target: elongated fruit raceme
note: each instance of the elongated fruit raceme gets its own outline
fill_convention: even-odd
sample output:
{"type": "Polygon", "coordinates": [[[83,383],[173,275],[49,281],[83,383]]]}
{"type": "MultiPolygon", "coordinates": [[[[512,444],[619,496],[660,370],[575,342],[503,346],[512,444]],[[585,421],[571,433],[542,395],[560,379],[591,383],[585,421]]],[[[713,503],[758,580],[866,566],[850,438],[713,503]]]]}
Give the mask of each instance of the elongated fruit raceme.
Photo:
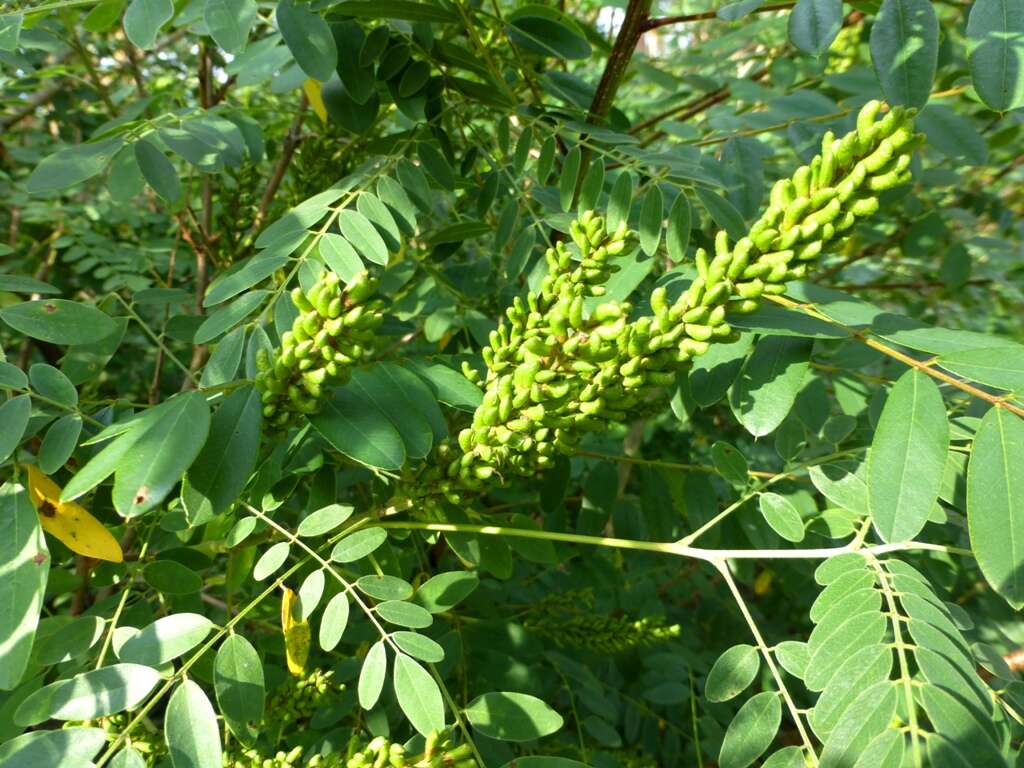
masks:
{"type": "Polygon", "coordinates": [[[466,490],[474,491],[515,474],[530,476],[551,465],[557,453],[574,453],[583,435],[629,419],[653,402],[662,403],[678,372],[715,342],[735,339],[728,316],[755,311],[763,294],[782,294],[787,281],[804,277],[820,254],[849,234],[855,223],[879,210],[878,193],[909,181],[911,152],[919,140],[912,127],[913,111],[896,106],[883,113],[883,104],[873,100],[860,109],[854,130],[840,138],[825,134],[820,155],[772,187],[768,207],[744,237],[733,243],[724,231],[716,234],[714,252],[696,251],[697,277],[672,301],[663,286],[650,295],[651,314],[630,320],[630,303],[585,301],[604,294],[604,284],[615,269],[612,257],[632,247],[633,235],[622,226],[609,234],[601,217],[588,210],[570,228],[575,250],[562,241],[547,251],[548,273],[538,290],[516,300],[482,352],[487,369],[484,377],[467,367],[466,375],[484,386],[485,394],[470,426],[460,432],[457,441],[440,444],[427,467],[405,484],[399,495],[423,498],[441,491],[452,503],[461,501],[466,490]]]}
{"type": "Polygon", "coordinates": [[[281,345],[272,358],[263,349],[257,357],[258,374],[256,384],[261,393],[264,417],[275,427],[285,428],[299,416],[317,413],[328,385],[347,383],[353,366],[372,357],[376,329],[383,319],[381,301],[373,298],[378,281],[364,272],[344,287],[337,274],[327,271],[307,294],[297,287],[290,296],[299,313],[290,330],[282,334],[281,345]]]}

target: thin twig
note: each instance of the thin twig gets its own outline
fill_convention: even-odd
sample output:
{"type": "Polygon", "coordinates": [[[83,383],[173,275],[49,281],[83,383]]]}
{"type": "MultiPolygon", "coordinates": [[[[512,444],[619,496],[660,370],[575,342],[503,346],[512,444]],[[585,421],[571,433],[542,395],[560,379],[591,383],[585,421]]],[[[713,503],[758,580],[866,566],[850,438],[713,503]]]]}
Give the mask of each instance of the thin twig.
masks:
{"type": "Polygon", "coordinates": [[[1008,401],[1007,397],[992,394],[942,371],[932,366],[931,362],[918,360],[869,335],[870,331],[866,331],[850,327],[828,316],[812,304],[798,302],[782,296],[767,296],[772,301],[787,307],[801,310],[819,319],[843,329],[860,342],[933,378],[989,403],[997,407],[1001,407],[1019,416],[1024,417],[1024,409],[1008,401]]]}
{"type": "MultiPolygon", "coordinates": [[[[728,21],[728,19],[723,19],[718,15],[719,11],[715,10],[698,13],[663,17],[646,20],[643,32],[666,26],[675,24],[717,19],[728,21]]],[[[792,2],[785,2],[764,6],[750,11],[748,15],[758,14],[790,9],[796,4],[792,2]]]]}

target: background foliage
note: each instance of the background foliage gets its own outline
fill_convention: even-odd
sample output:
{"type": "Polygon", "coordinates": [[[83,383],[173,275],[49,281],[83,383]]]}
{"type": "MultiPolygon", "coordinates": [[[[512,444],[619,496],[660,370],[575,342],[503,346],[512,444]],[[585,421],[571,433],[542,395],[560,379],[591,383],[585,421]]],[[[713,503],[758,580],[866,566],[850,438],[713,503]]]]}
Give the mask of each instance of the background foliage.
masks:
{"type": "MultiPolygon", "coordinates": [[[[6,4],[0,18],[0,196],[0,766],[521,766],[889,767],[1018,765],[1024,724],[1018,647],[1024,642],[1024,461],[1021,228],[1024,7],[1021,0],[733,3],[719,7],[393,0],[61,0],[6,4]],[[547,290],[545,249],[591,259],[573,224],[587,209],[634,231],[621,250],[580,266],[583,287],[605,283],[571,328],[614,326],[623,308],[645,318],[708,276],[708,256],[733,248],[768,210],[806,224],[798,169],[838,135],[866,136],[857,111],[874,98],[912,109],[921,140],[898,179],[861,205],[851,237],[829,241],[806,272],[779,271],[787,292],[760,295],[720,333],[691,318],[683,324],[694,360],[652,379],[626,410],[594,405],[602,427],[548,450],[545,435],[491,445],[492,426],[526,414],[537,371],[517,375],[514,407],[490,399],[494,350],[508,343],[506,309],[547,290]],[[310,345],[338,353],[319,368],[303,367],[310,345]],[[445,474],[472,454],[472,472],[445,474]]],[[[534,322],[558,322],[559,305],[534,322]]]]}

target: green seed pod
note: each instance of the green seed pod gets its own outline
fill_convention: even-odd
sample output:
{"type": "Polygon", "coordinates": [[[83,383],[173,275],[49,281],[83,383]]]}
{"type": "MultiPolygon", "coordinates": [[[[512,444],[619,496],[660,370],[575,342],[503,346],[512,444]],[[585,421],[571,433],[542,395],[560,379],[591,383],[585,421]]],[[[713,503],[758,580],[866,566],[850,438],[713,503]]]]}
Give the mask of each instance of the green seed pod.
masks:
{"type": "Polygon", "coordinates": [[[289,293],[294,306],[302,312],[307,312],[313,309],[313,305],[308,300],[300,287],[296,287],[289,293]]]}
{"type": "Polygon", "coordinates": [[[687,323],[685,326],[685,333],[690,337],[699,341],[705,341],[711,338],[713,330],[711,326],[705,325],[687,323]]]}
{"type": "Polygon", "coordinates": [[[812,259],[819,255],[823,247],[822,240],[815,240],[803,246],[797,251],[797,259],[804,261],[812,259]]]}
{"type": "Polygon", "coordinates": [[[679,344],[679,350],[689,358],[695,357],[704,354],[709,347],[709,343],[689,338],[684,338],[679,344]]]}
{"type": "Polygon", "coordinates": [[[882,140],[876,149],[862,161],[868,173],[872,174],[877,172],[891,160],[894,154],[894,148],[892,142],[887,138],[882,140]]]}
{"type": "MultiPolygon", "coordinates": [[[[880,175],[870,178],[868,182],[868,188],[872,191],[884,191],[898,186],[901,182],[901,177],[894,170],[880,175]]],[[[856,201],[853,208],[856,214],[856,201]]]]}
{"type": "MultiPolygon", "coordinates": [[[[682,316],[683,323],[702,323],[707,317],[709,313],[708,307],[703,305],[699,305],[686,311],[682,316]]],[[[727,287],[723,285],[716,286],[716,290],[721,287],[727,287]]],[[[710,293],[705,296],[706,298],[710,293]]]]}
{"type": "Polygon", "coordinates": [[[802,197],[809,197],[811,190],[811,168],[807,166],[800,166],[792,176],[793,187],[798,199],[802,197]]]}
{"type": "Polygon", "coordinates": [[[759,309],[760,303],[753,299],[742,299],[740,300],[731,300],[726,306],[727,312],[734,314],[749,314],[759,309]]]}
{"type": "Polygon", "coordinates": [[[773,185],[770,195],[770,202],[771,206],[783,210],[795,199],[796,195],[792,181],[788,179],[781,179],[773,185]]]}
{"type": "Polygon", "coordinates": [[[855,200],[850,209],[856,217],[864,217],[872,215],[878,211],[879,205],[878,197],[870,196],[855,200]]]}
{"type": "Polygon", "coordinates": [[[801,219],[810,206],[811,201],[808,196],[800,196],[787,207],[783,218],[782,225],[783,231],[791,228],[801,219]]]}
{"type": "Polygon", "coordinates": [[[747,267],[742,276],[746,280],[763,277],[769,273],[773,267],[773,265],[770,261],[762,260],[747,267]]]}
{"type": "Polygon", "coordinates": [[[867,135],[874,124],[882,105],[880,101],[876,100],[870,100],[862,107],[857,116],[856,121],[856,132],[858,137],[862,137],[867,135]]]}
{"type": "Polygon", "coordinates": [[[759,279],[755,279],[748,281],[750,282],[737,283],[735,287],[738,295],[744,299],[758,299],[764,290],[764,283],[759,279]]]}

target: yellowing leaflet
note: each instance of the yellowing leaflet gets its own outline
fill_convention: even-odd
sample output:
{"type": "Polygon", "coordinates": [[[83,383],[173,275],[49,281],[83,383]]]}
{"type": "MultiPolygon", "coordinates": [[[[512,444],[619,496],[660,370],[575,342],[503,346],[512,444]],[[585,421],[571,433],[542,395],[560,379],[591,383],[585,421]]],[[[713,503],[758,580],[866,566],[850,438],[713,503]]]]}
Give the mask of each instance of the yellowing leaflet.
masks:
{"type": "Polygon", "coordinates": [[[307,78],[303,84],[303,88],[311,107],[315,113],[323,123],[327,122],[328,118],[322,96],[322,85],[319,81],[312,78],[307,78]]]}
{"type": "Polygon", "coordinates": [[[281,607],[281,624],[285,642],[287,665],[290,673],[298,676],[304,673],[306,663],[308,659],[311,641],[311,633],[308,621],[296,621],[296,614],[299,608],[299,601],[295,592],[287,587],[283,587],[284,592],[281,607]]]}
{"type": "Polygon", "coordinates": [[[103,524],[76,502],[60,502],[61,488],[34,465],[28,465],[29,485],[29,496],[39,515],[42,528],[76,553],[88,557],[113,562],[123,562],[123,554],[119,543],[103,524]]]}

